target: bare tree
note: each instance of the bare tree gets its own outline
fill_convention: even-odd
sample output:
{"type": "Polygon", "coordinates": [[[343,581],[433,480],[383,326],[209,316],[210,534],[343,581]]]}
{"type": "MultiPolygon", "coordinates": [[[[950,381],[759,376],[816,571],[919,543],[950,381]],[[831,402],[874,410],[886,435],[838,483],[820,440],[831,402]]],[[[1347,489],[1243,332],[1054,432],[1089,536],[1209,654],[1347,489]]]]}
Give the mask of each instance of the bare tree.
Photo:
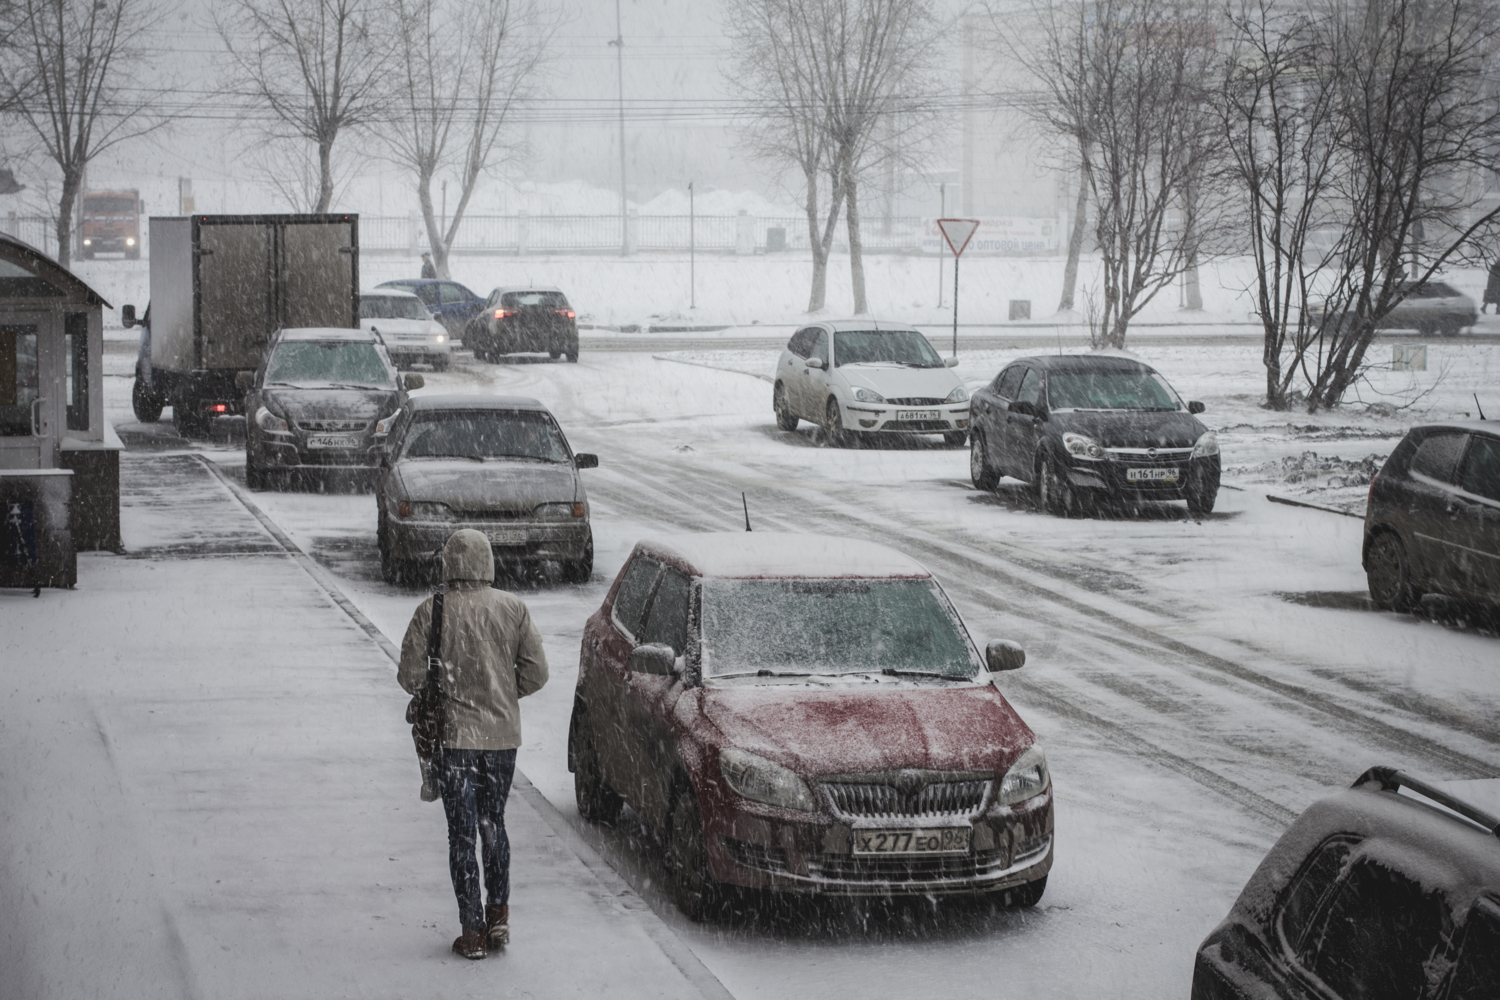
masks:
{"type": "Polygon", "coordinates": [[[392,120],[385,132],[393,159],[412,171],[437,274],[448,278],[448,255],[477,182],[500,156],[518,151],[519,145],[500,141],[513,109],[531,90],[555,27],[531,0],[393,0],[398,39],[396,85],[392,120]],[[431,192],[434,176],[445,167],[457,170],[460,191],[457,204],[445,228],[436,213],[431,192]]]}
{"type": "Polygon", "coordinates": [[[383,8],[379,0],[230,0],[215,16],[216,26],[233,60],[240,86],[267,120],[265,132],[272,139],[299,139],[314,145],[318,159],[318,194],[313,210],[328,212],[336,187],[333,153],[336,141],[342,132],[371,124],[382,115],[390,30],[378,20],[383,8]]]}
{"type": "Polygon", "coordinates": [[[69,264],[74,210],[88,164],[106,149],[162,126],[167,121],[156,105],[162,91],[140,85],[141,37],[161,19],[161,9],[148,0],[18,0],[0,9],[0,33],[7,42],[0,50],[0,104],[16,116],[62,173],[55,219],[59,262],[69,264]]]}

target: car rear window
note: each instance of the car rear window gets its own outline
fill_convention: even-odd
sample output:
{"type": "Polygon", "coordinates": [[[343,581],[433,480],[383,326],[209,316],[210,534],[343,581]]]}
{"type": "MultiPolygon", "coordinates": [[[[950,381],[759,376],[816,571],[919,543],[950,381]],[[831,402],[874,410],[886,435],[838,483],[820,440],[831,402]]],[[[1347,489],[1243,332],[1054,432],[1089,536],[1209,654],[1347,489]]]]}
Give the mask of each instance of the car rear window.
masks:
{"type": "Polygon", "coordinates": [[[1158,373],[1147,371],[1056,371],[1050,374],[1048,381],[1049,407],[1054,410],[1076,409],[1170,411],[1180,409],[1181,405],[1175,393],[1158,373]]]}
{"type": "Polygon", "coordinates": [[[568,309],[567,299],[561,292],[553,291],[526,291],[505,293],[502,298],[502,305],[507,308],[539,307],[549,309],[568,309]]]}
{"type": "Polygon", "coordinates": [[[1433,433],[1425,438],[1419,446],[1410,463],[1410,471],[1446,483],[1453,482],[1455,468],[1462,453],[1467,435],[1458,431],[1446,432],[1433,433]]]}
{"type": "Polygon", "coordinates": [[[1468,492],[1494,500],[1500,501],[1500,441],[1476,434],[1471,439],[1460,473],[1459,482],[1462,488],[1468,492]]]}
{"type": "Polygon", "coordinates": [[[283,341],[274,348],[267,362],[265,384],[283,383],[301,386],[345,386],[390,389],[395,387],[394,376],[374,343],[360,343],[313,341],[283,341]]]}
{"type": "Polygon", "coordinates": [[[415,414],[401,451],[403,458],[464,458],[479,461],[490,459],[532,460],[553,463],[567,462],[571,457],[563,436],[548,414],[537,411],[482,410],[478,411],[434,410],[415,414]]]}
{"type": "Polygon", "coordinates": [[[706,677],[751,673],[836,675],[893,672],[933,673],[953,678],[971,678],[978,672],[979,660],[952,607],[934,581],[894,579],[710,579],[703,581],[701,603],[703,662],[706,677]]]}
{"type": "Polygon", "coordinates": [[[1296,954],[1310,923],[1320,903],[1340,877],[1358,838],[1340,836],[1324,842],[1306,863],[1286,894],[1277,920],[1285,946],[1291,953],[1296,954]]]}

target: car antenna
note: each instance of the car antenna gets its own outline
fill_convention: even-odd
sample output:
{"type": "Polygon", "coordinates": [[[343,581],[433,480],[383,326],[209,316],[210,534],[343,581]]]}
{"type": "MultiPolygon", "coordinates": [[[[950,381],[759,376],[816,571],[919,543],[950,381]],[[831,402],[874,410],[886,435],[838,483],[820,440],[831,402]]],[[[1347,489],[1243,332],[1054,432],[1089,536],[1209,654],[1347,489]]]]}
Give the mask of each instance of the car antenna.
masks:
{"type": "Polygon", "coordinates": [[[1487,419],[1484,414],[1481,406],[1477,397],[1477,393],[1473,393],[1476,404],[1476,408],[1478,411],[1480,420],[1485,420],[1487,419]]]}
{"type": "Polygon", "coordinates": [[[745,528],[746,532],[750,532],[752,530],[748,513],[748,506],[745,493],[742,490],[742,504],[744,509],[745,521],[745,528]]]}

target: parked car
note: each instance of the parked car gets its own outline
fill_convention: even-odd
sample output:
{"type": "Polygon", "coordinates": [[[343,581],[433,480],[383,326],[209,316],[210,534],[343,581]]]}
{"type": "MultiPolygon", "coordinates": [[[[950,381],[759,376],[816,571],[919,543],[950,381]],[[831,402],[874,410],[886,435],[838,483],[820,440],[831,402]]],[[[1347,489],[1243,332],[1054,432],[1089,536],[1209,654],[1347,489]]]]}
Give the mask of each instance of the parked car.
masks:
{"type": "Polygon", "coordinates": [[[1216,436],[1194,416],[1205,409],[1199,401],[1184,403],[1164,378],[1150,366],[1129,358],[1093,355],[1058,355],[1021,358],[1006,366],[988,385],[974,392],[969,465],[974,486],[983,490],[994,490],[1003,475],[1032,485],[1039,507],[1064,516],[1102,503],[1183,500],[1196,517],[1213,510],[1220,482],[1220,455],[1216,436]]]}
{"type": "Polygon", "coordinates": [[[396,279],[379,284],[378,288],[396,288],[415,293],[427,307],[432,316],[446,328],[450,336],[461,338],[467,324],[479,311],[484,300],[465,286],[453,281],[437,279],[396,279]]]}
{"type": "Polygon", "coordinates": [[[392,427],[377,486],[377,538],[383,576],[389,583],[427,576],[437,568],[439,550],[452,532],[465,527],[479,530],[490,540],[498,566],[521,569],[547,561],[561,563],[565,581],[586,582],[592,573],[594,552],[588,499],[578,471],[599,465],[595,454],[574,454],[552,414],[536,399],[503,396],[431,395],[411,399],[392,427]]]}
{"type": "Polygon", "coordinates": [[[257,371],[241,373],[237,385],[246,392],[246,483],[254,490],[265,489],[273,476],[300,469],[315,471],[375,469],[393,416],[408,402],[407,389],[420,388],[424,381],[418,373],[399,376],[377,335],[361,330],[322,328],[290,328],[273,333],[257,371]]]}
{"type": "Polygon", "coordinates": [[[1041,897],[1053,859],[1053,795],[1046,759],[1032,732],[994,685],[995,672],[1021,667],[1025,654],[1015,643],[991,642],[982,655],[940,585],[920,564],[884,546],[832,537],[737,532],[640,541],[585,629],[567,750],[579,811],[589,821],[611,822],[625,803],[662,835],[676,902],[694,920],[712,912],[724,886],[759,887],[798,893],[871,896],[990,893],[1013,904],[1032,905],[1041,897]]]}
{"type": "Polygon", "coordinates": [[[1350,789],[1315,803],[1294,822],[1254,873],[1227,917],[1204,941],[1196,955],[1191,995],[1194,1000],[1385,1000],[1479,1000],[1500,997],[1500,817],[1476,804],[1467,792],[1456,794],[1388,767],[1367,770],[1350,789]]]}
{"type": "Polygon", "coordinates": [[[568,362],[577,362],[579,352],[579,341],[576,314],[563,292],[554,287],[535,286],[524,288],[495,288],[466,328],[464,340],[480,360],[497,361],[504,355],[531,352],[548,353],[553,360],[565,355],[568,362]]]}
{"type": "Polygon", "coordinates": [[[962,445],[969,425],[969,395],[958,376],[949,369],[957,365],[957,358],[943,359],[919,330],[865,319],[818,323],[796,331],[781,354],[774,377],[772,406],[780,429],[794,431],[802,419],[823,427],[831,444],[842,447],[858,444],[864,435],[942,434],[950,446],[962,445]]]}
{"type": "MultiPolygon", "coordinates": [[[[1425,336],[1453,336],[1474,325],[1478,318],[1478,305],[1472,298],[1443,282],[1429,281],[1421,284],[1402,282],[1398,287],[1398,293],[1404,296],[1377,325],[1377,329],[1413,329],[1425,336]]],[[[1315,302],[1310,308],[1314,316],[1322,316],[1326,306],[1315,302]]]]}
{"type": "Polygon", "coordinates": [[[419,363],[431,364],[435,370],[447,370],[450,359],[451,339],[444,327],[433,318],[422,301],[415,294],[397,289],[383,289],[360,293],[360,327],[379,334],[397,368],[419,363]]]}
{"type": "Polygon", "coordinates": [[[1456,421],[1415,426],[1395,449],[1371,482],[1366,512],[1362,561],[1372,601],[1381,608],[1404,611],[1414,608],[1426,592],[1500,605],[1500,427],[1487,421],[1456,421]]]}

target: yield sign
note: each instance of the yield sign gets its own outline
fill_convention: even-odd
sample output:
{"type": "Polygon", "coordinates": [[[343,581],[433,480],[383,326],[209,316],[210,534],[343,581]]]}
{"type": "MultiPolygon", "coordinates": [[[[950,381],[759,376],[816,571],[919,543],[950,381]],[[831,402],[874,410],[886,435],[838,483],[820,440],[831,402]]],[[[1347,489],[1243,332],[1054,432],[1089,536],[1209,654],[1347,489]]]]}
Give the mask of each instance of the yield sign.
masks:
{"type": "Polygon", "coordinates": [[[972,219],[938,219],[937,223],[946,241],[957,258],[961,255],[979,225],[979,221],[972,219]]]}

